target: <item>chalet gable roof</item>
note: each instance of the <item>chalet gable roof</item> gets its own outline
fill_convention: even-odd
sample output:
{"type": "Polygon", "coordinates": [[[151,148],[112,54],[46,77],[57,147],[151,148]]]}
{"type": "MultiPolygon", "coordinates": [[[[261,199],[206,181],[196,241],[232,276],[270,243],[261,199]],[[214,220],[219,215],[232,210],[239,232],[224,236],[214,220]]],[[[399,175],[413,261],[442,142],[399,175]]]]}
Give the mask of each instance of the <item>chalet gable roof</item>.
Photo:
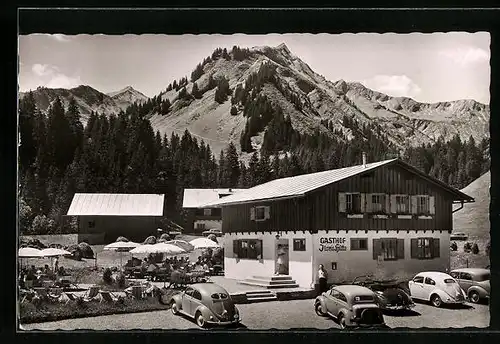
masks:
{"type": "Polygon", "coordinates": [[[473,198],[451,187],[435,178],[429,176],[410,165],[396,158],[367,164],[365,165],[359,165],[290,177],[277,179],[267,182],[215,201],[203,204],[201,207],[212,207],[237,204],[250,203],[260,201],[270,201],[282,199],[301,197],[310,192],[333,183],[352,177],[359,174],[385,166],[396,164],[412,173],[416,174],[441,188],[445,191],[452,194],[455,201],[474,201],[473,198]]]}
{"type": "Polygon", "coordinates": [[[214,202],[224,197],[229,197],[233,194],[241,191],[246,189],[227,189],[229,188],[221,189],[210,189],[184,189],[183,200],[183,208],[197,208],[204,204],[214,202]]]}
{"type": "Polygon", "coordinates": [[[164,194],[118,194],[96,193],[76,193],[68,210],[67,215],[72,216],[89,216],[93,215],[100,216],[163,216],[164,206],[164,194]]]}

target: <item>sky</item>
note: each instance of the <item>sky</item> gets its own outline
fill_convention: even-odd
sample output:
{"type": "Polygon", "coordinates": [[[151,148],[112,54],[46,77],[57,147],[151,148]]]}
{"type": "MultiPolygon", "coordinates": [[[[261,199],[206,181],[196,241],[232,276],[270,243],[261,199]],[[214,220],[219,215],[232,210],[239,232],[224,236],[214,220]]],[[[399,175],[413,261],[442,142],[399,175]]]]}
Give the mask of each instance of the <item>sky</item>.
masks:
{"type": "Polygon", "coordinates": [[[472,99],[489,105],[490,65],[490,34],[485,32],[472,33],[454,32],[425,34],[420,33],[404,34],[334,34],[204,35],[53,35],[37,34],[19,37],[19,87],[22,92],[42,86],[50,88],[69,88],[81,85],[88,85],[104,93],[116,91],[130,85],[150,97],[156,95],[166,88],[169,83],[184,76],[189,77],[195,66],[219,47],[231,49],[234,44],[242,47],[287,45],[291,52],[303,60],[315,71],[333,82],[338,80],[357,81],[372,89],[394,96],[405,96],[427,103],[465,99],[472,99]]]}

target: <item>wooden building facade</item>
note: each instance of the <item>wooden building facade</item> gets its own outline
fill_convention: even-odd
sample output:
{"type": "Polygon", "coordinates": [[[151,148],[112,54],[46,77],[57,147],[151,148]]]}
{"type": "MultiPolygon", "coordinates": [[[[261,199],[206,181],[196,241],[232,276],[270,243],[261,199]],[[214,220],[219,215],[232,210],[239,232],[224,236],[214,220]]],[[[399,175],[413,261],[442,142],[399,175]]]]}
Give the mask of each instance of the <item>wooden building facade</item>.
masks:
{"type": "Polygon", "coordinates": [[[431,270],[446,271],[449,267],[449,236],[452,230],[453,204],[474,201],[470,197],[421,172],[398,159],[393,159],[375,163],[275,180],[255,187],[215,203],[222,208],[222,230],[224,234],[226,277],[244,279],[252,275],[271,275],[277,271],[277,257],[279,249],[286,251],[286,273],[290,274],[302,287],[310,287],[315,284],[318,265],[323,264],[327,270],[330,284],[348,281],[359,275],[376,273],[380,278],[409,277],[420,271],[431,270]]]}
{"type": "Polygon", "coordinates": [[[107,244],[115,241],[119,236],[123,236],[132,241],[141,242],[150,235],[156,235],[158,230],[162,225],[164,210],[164,194],[113,194],[91,193],[78,193],[74,195],[72,202],[66,216],[76,216],[78,225],[78,242],[86,242],[93,245],[102,244],[107,244]]]}
{"type": "Polygon", "coordinates": [[[201,235],[204,231],[213,230],[222,230],[222,213],[220,207],[203,207],[204,204],[216,201],[223,197],[229,196],[243,189],[230,189],[185,189],[183,196],[183,209],[186,213],[187,217],[185,229],[187,233],[198,235],[201,235]]]}

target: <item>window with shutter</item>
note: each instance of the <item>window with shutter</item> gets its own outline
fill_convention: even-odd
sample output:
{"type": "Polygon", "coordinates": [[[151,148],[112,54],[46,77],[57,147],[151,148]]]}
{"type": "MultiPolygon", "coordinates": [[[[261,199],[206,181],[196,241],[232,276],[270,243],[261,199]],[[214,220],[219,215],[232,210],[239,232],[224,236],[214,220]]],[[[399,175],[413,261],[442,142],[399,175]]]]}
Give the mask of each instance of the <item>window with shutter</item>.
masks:
{"type": "Polygon", "coordinates": [[[410,202],[411,209],[411,213],[413,214],[417,214],[417,210],[418,200],[417,196],[411,196],[411,204],[410,202]]]}
{"type": "Polygon", "coordinates": [[[388,214],[389,213],[391,212],[391,200],[389,196],[390,195],[384,195],[385,202],[384,213],[388,214]]]}
{"type": "Polygon", "coordinates": [[[435,198],[434,196],[430,196],[429,199],[429,213],[432,215],[436,214],[435,213],[435,198]]]}
{"type": "Polygon", "coordinates": [[[381,240],[379,239],[373,239],[373,249],[372,247],[373,253],[373,259],[377,260],[381,250],[381,240]]]}
{"type": "Polygon", "coordinates": [[[390,212],[394,214],[397,212],[397,202],[396,204],[397,195],[391,195],[390,198],[390,212]]]}
{"type": "Polygon", "coordinates": [[[233,253],[235,258],[238,258],[239,254],[239,240],[234,240],[233,243],[233,253]]]}
{"type": "Polygon", "coordinates": [[[270,206],[267,206],[264,208],[265,212],[264,218],[266,219],[270,219],[270,206]]]}
{"type": "Polygon", "coordinates": [[[360,195],[360,213],[365,213],[366,209],[366,198],[364,193],[363,193],[361,194],[360,195]]]}
{"type": "Polygon", "coordinates": [[[410,204],[408,195],[396,195],[395,198],[396,206],[395,204],[396,210],[396,212],[399,214],[406,214],[408,213],[410,208],[410,204]]]}
{"type": "Polygon", "coordinates": [[[397,239],[397,259],[405,259],[404,246],[404,239],[397,239]]]}
{"type": "Polygon", "coordinates": [[[370,213],[376,209],[377,204],[374,204],[373,200],[375,199],[375,203],[376,203],[376,195],[369,194],[365,194],[365,196],[364,198],[366,202],[365,205],[365,211],[369,213],[370,213]]]}
{"type": "Polygon", "coordinates": [[[417,259],[418,257],[418,239],[411,239],[411,258],[413,259],[417,259]]]}
{"type": "Polygon", "coordinates": [[[391,238],[383,238],[385,239],[380,239],[381,253],[383,255],[383,259],[386,260],[397,260],[397,239],[391,238]]]}
{"type": "Polygon", "coordinates": [[[339,193],[338,195],[339,209],[339,213],[345,213],[346,211],[346,194],[344,193],[339,193]]]}
{"type": "Polygon", "coordinates": [[[255,207],[251,207],[250,210],[250,220],[253,221],[255,220],[255,207]]]}
{"type": "Polygon", "coordinates": [[[439,258],[440,256],[440,239],[438,238],[433,238],[433,252],[432,257],[435,258],[439,258]]]}
{"type": "Polygon", "coordinates": [[[268,208],[269,207],[261,206],[257,206],[259,207],[255,207],[255,221],[263,221],[267,219],[266,214],[266,208],[268,208]]]}

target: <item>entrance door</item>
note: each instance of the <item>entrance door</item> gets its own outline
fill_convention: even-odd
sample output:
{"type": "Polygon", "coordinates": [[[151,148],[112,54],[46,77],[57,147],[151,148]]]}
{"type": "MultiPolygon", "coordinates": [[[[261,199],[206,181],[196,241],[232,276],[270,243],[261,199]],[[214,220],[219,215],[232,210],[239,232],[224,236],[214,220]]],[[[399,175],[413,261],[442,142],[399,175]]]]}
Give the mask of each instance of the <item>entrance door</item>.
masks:
{"type": "Polygon", "coordinates": [[[275,264],[276,268],[275,270],[277,274],[285,275],[289,275],[289,239],[277,239],[276,242],[275,252],[276,252],[275,260],[275,264]]]}

